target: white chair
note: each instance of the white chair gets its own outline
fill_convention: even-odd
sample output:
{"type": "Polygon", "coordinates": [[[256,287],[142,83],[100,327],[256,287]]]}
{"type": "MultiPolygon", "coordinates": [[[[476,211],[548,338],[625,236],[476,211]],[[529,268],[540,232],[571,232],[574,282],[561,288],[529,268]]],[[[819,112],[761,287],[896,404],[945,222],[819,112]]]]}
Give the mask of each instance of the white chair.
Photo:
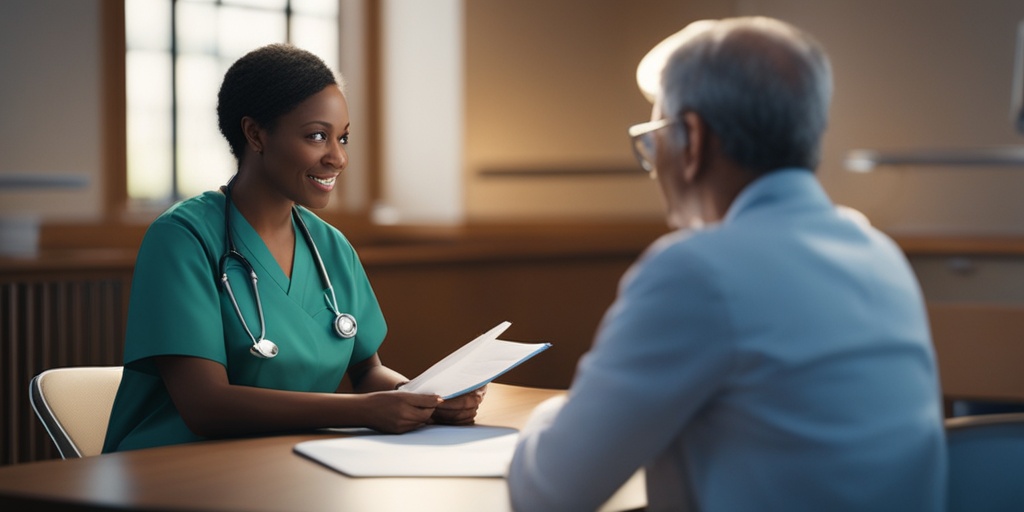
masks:
{"type": "Polygon", "coordinates": [[[949,467],[948,512],[973,511],[1000,512],[999,511],[1024,511],[1024,413],[1008,413],[958,417],[945,420],[949,467]]]}
{"type": "Polygon", "coordinates": [[[29,386],[29,398],[33,409],[64,459],[97,455],[101,453],[114,398],[121,380],[123,367],[71,367],[46,370],[33,378],[29,386]]]}

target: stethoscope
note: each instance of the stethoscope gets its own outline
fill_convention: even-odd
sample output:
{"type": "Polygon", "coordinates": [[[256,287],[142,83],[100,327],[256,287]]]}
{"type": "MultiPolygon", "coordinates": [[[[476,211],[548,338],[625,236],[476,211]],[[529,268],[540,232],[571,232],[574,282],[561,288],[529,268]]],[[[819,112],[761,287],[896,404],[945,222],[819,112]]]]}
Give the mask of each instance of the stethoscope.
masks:
{"type": "MultiPolygon", "coordinates": [[[[220,279],[245,330],[253,342],[250,353],[259,358],[267,359],[275,357],[279,350],[276,344],[265,338],[265,319],[257,284],[258,279],[254,268],[241,253],[237,251],[233,241],[230,224],[231,183],[225,189],[225,225],[226,249],[219,262],[220,279]],[[258,338],[250,330],[243,316],[228,279],[226,265],[231,258],[239,262],[249,274],[257,306],[260,325],[260,334],[258,338]]],[[[342,338],[347,339],[354,337],[358,329],[355,317],[347,313],[342,313],[338,307],[334,290],[316,245],[296,206],[292,206],[292,214],[303,235],[317,265],[321,281],[326,289],[324,296],[328,306],[336,314],[333,324],[336,334],[342,338]]]]}

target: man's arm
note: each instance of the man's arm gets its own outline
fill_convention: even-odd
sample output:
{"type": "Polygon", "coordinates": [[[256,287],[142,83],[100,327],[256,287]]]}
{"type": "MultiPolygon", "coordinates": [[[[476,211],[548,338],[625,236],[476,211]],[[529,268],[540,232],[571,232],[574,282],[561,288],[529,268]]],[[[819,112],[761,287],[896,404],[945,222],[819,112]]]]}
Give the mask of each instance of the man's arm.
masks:
{"type": "Polygon", "coordinates": [[[731,367],[731,338],[725,299],[714,285],[714,277],[706,264],[673,246],[644,260],[624,278],[620,295],[604,318],[594,347],[582,358],[565,404],[545,403],[522,431],[508,477],[510,494],[515,510],[594,510],[610,497],[634,472],[666,449],[701,406],[711,397],[731,367]]]}

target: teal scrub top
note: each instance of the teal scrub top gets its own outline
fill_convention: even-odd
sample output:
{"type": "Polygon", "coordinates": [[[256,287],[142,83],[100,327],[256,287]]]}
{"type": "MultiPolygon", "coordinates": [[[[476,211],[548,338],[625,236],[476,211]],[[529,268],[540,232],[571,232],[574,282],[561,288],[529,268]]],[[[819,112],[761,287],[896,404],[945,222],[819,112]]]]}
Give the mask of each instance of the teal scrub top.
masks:
{"type": "MultiPolygon", "coordinates": [[[[219,261],[226,250],[224,223],[225,196],[217,192],[208,192],[175,205],[151,224],[141,245],[134,270],[127,322],[123,377],[113,406],[103,451],[112,452],[203,440],[188,429],[172,402],[151,358],[162,355],[194,356],[224,364],[231,384],[307,392],[335,392],[349,366],[375,354],[387,333],[384,318],[355,250],[340,232],[304,208],[299,209],[326,267],[341,312],[352,314],[359,324],[356,337],[343,340],[333,329],[334,316],[310,248],[297,228],[291,280],[286,276],[254,229],[232,205],[231,228],[236,248],[251,263],[258,277],[258,288],[265,319],[265,338],[279,345],[278,356],[262,360],[249,353],[252,342],[220,281],[219,261]]],[[[240,263],[230,258],[226,266],[233,293],[250,331],[259,338],[260,321],[250,278],[240,263]]]]}

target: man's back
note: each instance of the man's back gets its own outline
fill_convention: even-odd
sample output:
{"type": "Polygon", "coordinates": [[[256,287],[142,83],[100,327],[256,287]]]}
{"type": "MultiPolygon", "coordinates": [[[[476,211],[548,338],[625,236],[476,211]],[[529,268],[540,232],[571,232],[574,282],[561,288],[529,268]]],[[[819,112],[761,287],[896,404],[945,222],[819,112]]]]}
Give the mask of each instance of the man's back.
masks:
{"type": "MultiPolygon", "coordinates": [[[[775,509],[840,510],[845,502],[850,509],[935,510],[945,474],[941,422],[941,400],[923,303],[916,281],[901,253],[888,239],[845,218],[831,206],[808,171],[788,171],[757,180],[736,202],[721,226],[682,240],[665,250],[654,274],[698,258],[707,266],[701,277],[722,296],[720,313],[711,313],[708,318],[721,318],[728,336],[704,341],[724,345],[718,355],[728,359],[729,369],[650,473],[652,492],[678,493],[680,480],[700,483],[689,498],[710,510],[775,509]],[[667,463],[677,469],[659,471],[667,463]]],[[[671,318],[675,300],[665,300],[665,314],[671,318]]],[[[689,290],[674,290],[684,297],[689,290]]]]}
{"type": "MultiPolygon", "coordinates": [[[[788,170],[761,177],[739,196],[722,224],[700,232],[672,234],[656,243],[623,279],[619,297],[604,319],[594,348],[581,361],[570,397],[552,426],[535,439],[534,454],[514,463],[511,478],[514,496],[518,478],[535,481],[538,489],[567,486],[574,501],[557,506],[593,508],[573,489],[596,485],[614,486],[637,467],[646,464],[650,510],[677,510],[685,504],[700,510],[942,510],[945,474],[940,395],[923,302],[910,268],[896,247],[882,235],[839,214],[808,170],[788,170]]],[[[555,504],[542,500],[521,504],[523,510],[555,504]]]]}
{"type": "Polygon", "coordinates": [[[650,121],[630,126],[628,132],[638,164],[655,178],[664,198],[668,224],[681,230],[657,240],[621,281],[618,297],[603,320],[593,347],[581,360],[566,401],[540,406],[520,435],[508,476],[510,494],[516,510],[594,510],[639,467],[647,467],[649,510],[942,511],[945,498],[946,462],[940,389],[925,309],[918,285],[901,251],[884,235],[835,208],[812,172],[819,162],[832,91],[831,66],[823,48],[810,35],[783,21],[761,16],[695,21],[655,45],[637,65],[637,83],[653,106],[650,121]]]}

